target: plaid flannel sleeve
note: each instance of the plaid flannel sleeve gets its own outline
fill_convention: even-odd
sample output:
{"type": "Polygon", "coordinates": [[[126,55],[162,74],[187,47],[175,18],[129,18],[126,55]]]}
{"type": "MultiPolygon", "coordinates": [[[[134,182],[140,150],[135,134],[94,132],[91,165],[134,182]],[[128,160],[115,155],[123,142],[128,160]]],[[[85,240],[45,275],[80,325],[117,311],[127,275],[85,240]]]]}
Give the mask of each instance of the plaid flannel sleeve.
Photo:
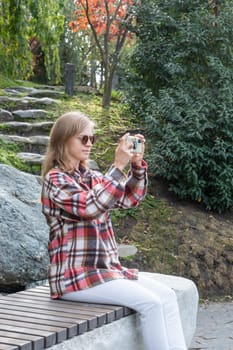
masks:
{"type": "Polygon", "coordinates": [[[121,183],[122,174],[117,168],[115,170],[105,175],[101,175],[91,189],[85,188],[78,183],[67,174],[54,170],[47,175],[44,185],[44,192],[47,192],[43,196],[43,203],[44,213],[48,215],[56,215],[56,208],[57,208],[78,219],[87,220],[91,220],[97,218],[102,214],[113,207],[118,199],[121,198],[124,192],[124,187],[121,183]]]}
{"type": "Polygon", "coordinates": [[[115,207],[120,208],[129,208],[137,206],[144,198],[146,194],[147,190],[148,179],[147,174],[147,164],[143,159],[141,166],[137,166],[133,164],[132,163],[131,168],[129,172],[127,180],[125,181],[124,188],[124,192],[121,198],[115,203],[115,207]]]}

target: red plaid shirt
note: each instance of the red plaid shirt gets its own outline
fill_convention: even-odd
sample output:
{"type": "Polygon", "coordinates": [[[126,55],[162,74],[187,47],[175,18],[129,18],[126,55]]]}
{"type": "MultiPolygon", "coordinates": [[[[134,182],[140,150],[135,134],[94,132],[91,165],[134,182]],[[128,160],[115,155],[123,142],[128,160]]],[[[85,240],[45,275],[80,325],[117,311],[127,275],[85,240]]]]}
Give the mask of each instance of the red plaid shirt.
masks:
{"type": "Polygon", "coordinates": [[[111,222],[108,211],[115,208],[128,208],[136,206],[145,197],[147,181],[147,164],[143,161],[140,167],[132,166],[127,179],[119,169],[112,167],[105,175],[89,169],[83,169],[70,173],[54,168],[46,175],[42,189],[42,209],[50,229],[50,237],[48,246],[50,261],[48,276],[52,298],[57,298],[65,293],[85,289],[111,280],[120,278],[137,279],[137,270],[124,268],[119,261],[117,246],[111,222]]]}

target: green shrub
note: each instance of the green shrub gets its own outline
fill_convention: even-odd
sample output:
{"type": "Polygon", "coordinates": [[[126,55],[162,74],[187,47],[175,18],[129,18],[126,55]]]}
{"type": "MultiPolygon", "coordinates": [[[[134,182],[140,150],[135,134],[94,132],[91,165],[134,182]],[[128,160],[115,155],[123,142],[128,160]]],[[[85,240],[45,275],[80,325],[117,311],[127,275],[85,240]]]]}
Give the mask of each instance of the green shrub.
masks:
{"type": "Polygon", "coordinates": [[[127,86],[129,92],[128,97],[131,108],[145,121],[148,136],[151,142],[150,166],[155,175],[161,176],[169,181],[169,188],[181,198],[188,198],[203,203],[206,208],[221,212],[233,206],[233,56],[232,46],[233,36],[233,1],[222,1],[221,6],[209,7],[208,2],[199,1],[158,1],[157,3],[146,0],[138,10],[137,44],[131,59],[130,73],[127,78],[132,87],[127,86]]]}

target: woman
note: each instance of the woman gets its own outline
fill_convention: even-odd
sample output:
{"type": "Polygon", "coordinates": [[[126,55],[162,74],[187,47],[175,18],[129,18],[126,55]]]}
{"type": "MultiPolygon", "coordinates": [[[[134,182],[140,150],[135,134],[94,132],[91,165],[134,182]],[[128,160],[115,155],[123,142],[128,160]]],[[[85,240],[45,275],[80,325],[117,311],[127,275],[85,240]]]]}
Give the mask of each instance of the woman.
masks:
{"type": "Polygon", "coordinates": [[[89,169],[87,163],[95,138],[93,134],[94,124],[87,116],[79,112],[71,112],[63,115],[56,121],[51,131],[49,144],[43,167],[42,209],[50,229],[49,249],[50,263],[48,276],[52,298],[75,301],[125,305],[137,311],[140,317],[145,348],[149,350],[186,350],[176,297],[173,290],[162,284],[140,274],[137,270],[124,268],[119,261],[117,247],[108,211],[118,208],[128,208],[137,206],[146,194],[147,178],[147,166],[143,158],[145,141],[143,136],[139,134],[134,137],[141,142],[141,153],[133,153],[132,146],[127,141],[128,133],[122,137],[116,149],[114,163],[105,175],[89,169]],[[127,177],[123,172],[130,162],[130,170],[127,177]]]}

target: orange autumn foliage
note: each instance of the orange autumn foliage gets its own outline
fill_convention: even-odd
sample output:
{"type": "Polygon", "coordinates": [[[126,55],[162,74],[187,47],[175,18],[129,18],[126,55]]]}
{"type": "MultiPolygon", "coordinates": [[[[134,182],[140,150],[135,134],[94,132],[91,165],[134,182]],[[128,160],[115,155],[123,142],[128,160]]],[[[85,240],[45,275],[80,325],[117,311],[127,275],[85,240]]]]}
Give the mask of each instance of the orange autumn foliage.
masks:
{"type": "MultiPolygon", "coordinates": [[[[98,36],[104,35],[107,31],[108,35],[108,40],[112,41],[113,40],[118,38],[126,30],[123,25],[123,23],[127,18],[129,12],[129,8],[133,5],[134,1],[132,0],[118,0],[120,1],[112,0],[105,1],[103,0],[76,0],[75,2],[77,9],[74,14],[75,20],[70,22],[69,25],[72,31],[75,32],[85,30],[87,30],[90,25],[90,23],[98,36]]],[[[127,37],[131,37],[130,32],[127,37]]]]}

